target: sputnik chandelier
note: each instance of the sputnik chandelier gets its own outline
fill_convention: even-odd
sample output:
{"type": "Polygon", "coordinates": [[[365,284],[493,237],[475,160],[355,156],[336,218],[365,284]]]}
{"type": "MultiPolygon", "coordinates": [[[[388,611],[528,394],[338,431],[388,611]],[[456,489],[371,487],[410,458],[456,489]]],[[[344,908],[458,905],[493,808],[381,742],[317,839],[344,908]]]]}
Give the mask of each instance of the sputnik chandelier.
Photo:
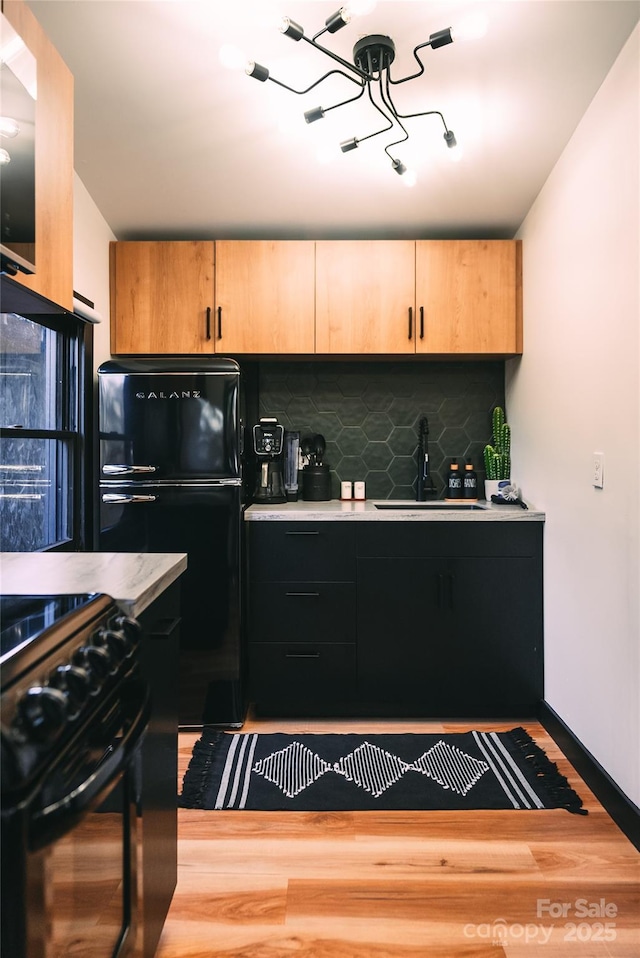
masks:
{"type": "MultiPolygon", "coordinates": [[[[457,144],[454,132],[448,128],[442,113],[437,110],[428,110],[416,113],[402,113],[396,108],[391,88],[422,76],[425,70],[420,54],[424,48],[438,49],[453,42],[454,36],[450,27],[431,34],[428,39],[414,47],[413,55],[420,69],[408,76],[397,79],[391,77],[391,66],[395,58],[395,45],[390,36],[376,34],[362,36],[353,47],[353,64],[317,41],[325,34],[334,34],[348,24],[357,9],[357,3],[351,1],[326,19],[324,27],[311,37],[305,36],[304,27],[287,17],[283,18],[280,31],[295,42],[304,41],[336,62],[341,67],[330,70],[304,89],[296,89],[273,77],[265,66],[253,61],[247,63],[245,73],[262,82],[270,81],[297,95],[305,95],[332,75],[341,75],[360,89],[355,95],[328,106],[319,106],[308,110],[303,114],[308,124],[321,120],[328,112],[360,99],[365,93],[386,124],[373,132],[349,138],[339,144],[343,154],[353,150],[365,141],[394,129],[402,135],[388,143],[384,149],[391,162],[392,169],[401,176],[408,173],[405,164],[391,153],[392,148],[409,140],[409,134],[402,121],[423,116],[439,116],[444,128],[443,137],[448,148],[455,148],[457,144]]],[[[410,171],[406,179],[415,182],[415,175],[410,171]]]]}

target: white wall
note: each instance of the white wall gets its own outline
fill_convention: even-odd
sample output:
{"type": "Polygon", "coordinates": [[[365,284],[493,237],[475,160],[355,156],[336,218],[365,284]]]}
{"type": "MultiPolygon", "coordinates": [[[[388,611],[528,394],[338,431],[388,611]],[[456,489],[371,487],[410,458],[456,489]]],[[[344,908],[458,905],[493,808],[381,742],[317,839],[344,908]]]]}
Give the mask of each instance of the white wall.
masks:
{"type": "Polygon", "coordinates": [[[94,368],[110,357],[109,322],[109,242],[116,238],[76,173],[74,179],[74,264],[73,285],[75,290],[95,303],[95,307],[102,317],[102,322],[94,328],[94,368]]]}
{"type": "Polygon", "coordinates": [[[523,358],[507,364],[507,413],[513,429],[513,470],[526,498],[545,510],[545,699],[630,799],[640,806],[640,569],[639,564],[640,502],[640,284],[640,26],[620,54],[522,225],[525,342],[523,358]],[[595,451],[605,452],[604,489],[592,487],[592,458],[595,451]]]}

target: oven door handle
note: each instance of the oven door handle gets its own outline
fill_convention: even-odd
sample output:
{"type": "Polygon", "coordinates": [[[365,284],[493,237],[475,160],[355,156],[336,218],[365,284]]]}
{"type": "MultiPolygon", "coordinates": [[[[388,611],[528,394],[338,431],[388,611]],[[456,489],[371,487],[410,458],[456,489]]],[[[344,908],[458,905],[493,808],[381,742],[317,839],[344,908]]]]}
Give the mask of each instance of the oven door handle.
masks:
{"type": "Polygon", "coordinates": [[[31,822],[29,846],[32,851],[43,848],[66,835],[81,821],[83,817],[100,803],[123,774],[132,756],[142,740],[148,726],[150,714],[150,700],[148,688],[145,684],[143,699],[138,701],[127,728],[106,757],[84,782],[74,788],[71,792],[50,805],[34,813],[31,822]]]}

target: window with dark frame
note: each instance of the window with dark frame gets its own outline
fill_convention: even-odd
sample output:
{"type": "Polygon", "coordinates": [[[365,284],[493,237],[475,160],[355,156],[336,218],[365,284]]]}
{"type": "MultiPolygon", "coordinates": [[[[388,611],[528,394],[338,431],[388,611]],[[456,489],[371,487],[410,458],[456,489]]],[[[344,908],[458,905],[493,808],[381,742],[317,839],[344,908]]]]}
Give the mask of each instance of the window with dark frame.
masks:
{"type": "Polygon", "coordinates": [[[25,552],[57,549],[68,550],[86,548],[87,508],[90,481],[87,460],[86,428],[88,423],[87,338],[86,325],[72,315],[27,317],[3,312],[0,316],[0,549],[9,552],[25,552]]]}

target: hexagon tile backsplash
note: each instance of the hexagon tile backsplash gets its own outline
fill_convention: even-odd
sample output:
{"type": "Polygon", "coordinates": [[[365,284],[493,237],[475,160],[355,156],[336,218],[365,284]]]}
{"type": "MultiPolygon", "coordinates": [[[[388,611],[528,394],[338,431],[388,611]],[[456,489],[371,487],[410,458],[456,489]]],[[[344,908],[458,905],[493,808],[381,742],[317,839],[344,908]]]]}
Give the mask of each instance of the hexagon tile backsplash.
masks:
{"type": "Polygon", "coordinates": [[[496,404],[504,405],[504,362],[439,363],[341,362],[262,362],[259,366],[259,407],[261,416],[276,416],[286,429],[299,431],[302,437],[320,432],[326,439],[326,460],[331,468],[333,498],[338,498],[341,480],[365,480],[367,498],[414,499],[417,471],[418,427],[423,415],[428,418],[430,466],[438,498],[443,496],[450,459],[455,456],[460,463],[471,458],[480,483],[484,478],[482,451],[491,436],[491,411],[496,404]]]}

